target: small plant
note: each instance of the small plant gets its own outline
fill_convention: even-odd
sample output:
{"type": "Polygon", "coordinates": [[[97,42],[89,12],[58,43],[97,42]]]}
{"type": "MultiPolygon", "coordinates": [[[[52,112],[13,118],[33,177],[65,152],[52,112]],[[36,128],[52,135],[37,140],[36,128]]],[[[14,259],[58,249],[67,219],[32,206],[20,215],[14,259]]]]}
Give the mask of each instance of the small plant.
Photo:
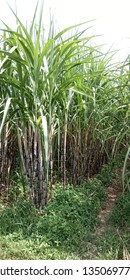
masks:
{"type": "Polygon", "coordinates": [[[110,160],[108,164],[104,164],[101,169],[97,176],[96,177],[100,179],[103,185],[107,186],[105,187],[111,186],[113,179],[115,176],[114,168],[112,160],[111,162],[110,160]]]}
{"type": "Polygon", "coordinates": [[[98,249],[98,259],[109,260],[114,260],[118,259],[118,255],[120,244],[120,242],[118,234],[112,229],[108,229],[100,239],[96,239],[96,236],[95,238],[95,242],[98,249]]]}
{"type": "Polygon", "coordinates": [[[126,191],[122,196],[118,197],[116,204],[110,217],[109,221],[110,221],[112,225],[116,226],[118,229],[118,227],[123,229],[127,227],[129,227],[130,223],[130,192],[126,191]]]}
{"type": "Polygon", "coordinates": [[[28,200],[23,200],[23,198],[20,199],[11,203],[1,211],[0,212],[0,222],[1,226],[0,229],[0,233],[6,235],[11,234],[9,233],[19,232],[23,235],[29,236],[32,232],[32,228],[35,224],[37,211],[34,205],[28,200]]]}

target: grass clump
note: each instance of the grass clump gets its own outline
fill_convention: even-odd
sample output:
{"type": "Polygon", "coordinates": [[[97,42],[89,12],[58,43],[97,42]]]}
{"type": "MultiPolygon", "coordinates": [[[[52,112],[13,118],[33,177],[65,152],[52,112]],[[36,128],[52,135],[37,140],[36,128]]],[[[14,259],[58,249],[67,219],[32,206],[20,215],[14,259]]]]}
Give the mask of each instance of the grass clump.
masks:
{"type": "Polygon", "coordinates": [[[115,175],[113,166],[113,162],[111,161],[110,160],[108,164],[104,164],[101,169],[99,175],[98,173],[97,178],[98,178],[103,182],[101,183],[107,187],[111,185],[114,177],[115,175]]]}
{"type": "Polygon", "coordinates": [[[118,259],[118,255],[120,244],[119,236],[118,235],[116,231],[112,228],[108,228],[105,232],[102,238],[96,238],[95,236],[95,242],[96,246],[98,249],[97,259],[110,260],[114,260],[118,259]]]}
{"type": "Polygon", "coordinates": [[[23,236],[29,236],[30,233],[31,235],[33,224],[34,226],[37,216],[37,211],[32,202],[31,202],[27,200],[23,200],[22,198],[11,203],[5,208],[1,211],[0,216],[0,221],[1,225],[0,230],[1,234],[5,234],[4,235],[21,232],[23,236]]]}
{"type": "Polygon", "coordinates": [[[126,191],[128,192],[126,192],[117,198],[116,204],[111,215],[109,220],[111,224],[117,227],[117,228],[121,228],[124,229],[129,227],[130,223],[130,192],[126,191]]]}

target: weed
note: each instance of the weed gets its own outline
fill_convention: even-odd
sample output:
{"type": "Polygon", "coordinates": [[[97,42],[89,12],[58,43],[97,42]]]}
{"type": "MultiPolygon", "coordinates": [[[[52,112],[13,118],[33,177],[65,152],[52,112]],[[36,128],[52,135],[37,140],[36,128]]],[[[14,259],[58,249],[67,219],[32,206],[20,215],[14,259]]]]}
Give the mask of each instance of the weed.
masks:
{"type": "Polygon", "coordinates": [[[23,258],[27,258],[29,257],[28,244],[36,244],[32,245],[32,254],[31,258],[35,257],[52,259],[56,257],[55,252],[59,251],[65,254],[59,253],[62,259],[63,255],[70,256],[79,256],[80,259],[85,249],[87,248],[81,249],[83,242],[90,242],[92,232],[94,232],[99,220],[98,217],[98,213],[101,206],[101,202],[105,196],[104,190],[100,183],[97,179],[93,179],[91,182],[85,183],[80,187],[73,187],[68,185],[66,191],[63,191],[63,187],[59,186],[51,202],[49,202],[46,208],[40,212],[36,208],[29,200],[20,199],[10,204],[0,212],[0,221],[1,227],[0,229],[2,241],[3,239],[3,235],[6,240],[11,240],[13,247],[13,249],[9,243],[8,245],[11,252],[17,247],[16,243],[24,247],[24,251],[23,258]],[[27,251],[27,254],[24,252],[27,251]]]}
{"type": "Polygon", "coordinates": [[[111,160],[108,164],[104,164],[101,169],[99,175],[98,173],[97,178],[101,180],[102,184],[108,187],[109,186],[112,184],[113,179],[115,175],[113,168],[113,163],[111,160]]]}
{"type": "Polygon", "coordinates": [[[117,198],[119,199],[117,199],[115,207],[114,206],[113,212],[110,217],[109,220],[111,223],[113,225],[120,228],[129,227],[130,223],[130,192],[126,191],[128,192],[126,192],[121,196],[117,198]]]}

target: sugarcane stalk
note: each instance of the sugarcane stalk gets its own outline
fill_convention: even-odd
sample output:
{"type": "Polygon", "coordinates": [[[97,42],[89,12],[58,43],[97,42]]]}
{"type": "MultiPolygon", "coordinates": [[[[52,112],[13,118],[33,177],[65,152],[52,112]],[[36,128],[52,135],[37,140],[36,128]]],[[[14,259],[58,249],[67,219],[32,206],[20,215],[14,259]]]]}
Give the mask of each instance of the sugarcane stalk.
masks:
{"type": "Polygon", "coordinates": [[[30,171],[31,174],[29,182],[30,180],[30,188],[32,191],[33,187],[33,153],[32,155],[33,149],[33,131],[32,127],[28,122],[28,150],[29,160],[31,173],[30,171]]]}
{"type": "Polygon", "coordinates": [[[24,156],[22,147],[22,143],[21,136],[19,132],[19,128],[17,128],[17,134],[18,140],[18,144],[20,156],[21,161],[22,165],[22,172],[26,182],[27,188],[28,186],[28,190],[30,193],[30,187],[27,174],[26,167],[24,159],[24,156]]]}
{"type": "Polygon", "coordinates": [[[63,150],[64,148],[63,153],[63,182],[64,188],[65,190],[67,180],[66,175],[66,170],[67,172],[66,167],[66,152],[67,138],[67,126],[68,116],[66,113],[65,117],[65,121],[64,136],[64,146],[63,150]]]}

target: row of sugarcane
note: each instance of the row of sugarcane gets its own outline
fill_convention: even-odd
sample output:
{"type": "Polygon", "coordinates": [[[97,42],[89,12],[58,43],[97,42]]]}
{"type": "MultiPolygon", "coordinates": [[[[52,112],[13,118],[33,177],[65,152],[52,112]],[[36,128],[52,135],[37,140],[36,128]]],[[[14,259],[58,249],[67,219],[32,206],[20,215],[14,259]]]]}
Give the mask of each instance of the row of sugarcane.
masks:
{"type": "Polygon", "coordinates": [[[111,64],[111,54],[103,54],[99,47],[91,46],[91,40],[96,36],[86,36],[87,28],[81,29],[82,24],[78,25],[80,31],[73,33],[69,32],[78,26],[72,26],[54,35],[54,26],[50,26],[50,31],[47,39],[43,39],[42,14],[42,8],[41,10],[39,25],[35,25],[35,16],[28,31],[13,11],[17,21],[17,30],[13,31],[7,25],[3,29],[0,53],[1,64],[0,67],[0,94],[1,110],[0,114],[2,127],[0,137],[0,184],[9,187],[10,182],[9,177],[15,168],[20,168],[22,175],[24,188],[27,188],[31,198],[37,207],[44,207],[53,189],[53,184],[58,181],[62,182],[65,189],[67,183],[80,184],[82,179],[87,180],[100,169],[112,154],[114,155],[125,141],[125,137],[129,130],[128,122],[129,118],[129,108],[128,104],[129,96],[129,74],[127,70],[120,72],[119,66],[114,68],[111,64]],[[4,104],[10,100],[10,104],[6,118],[3,125],[2,123],[3,113],[6,108],[4,104]]]}

